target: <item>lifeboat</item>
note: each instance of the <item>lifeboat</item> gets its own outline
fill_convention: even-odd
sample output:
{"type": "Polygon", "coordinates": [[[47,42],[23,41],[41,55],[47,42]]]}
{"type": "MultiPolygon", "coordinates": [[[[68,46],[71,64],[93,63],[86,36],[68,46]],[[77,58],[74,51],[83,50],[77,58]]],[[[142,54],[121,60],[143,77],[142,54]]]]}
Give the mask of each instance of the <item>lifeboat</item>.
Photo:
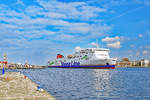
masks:
{"type": "Polygon", "coordinates": [[[74,56],[72,55],[71,55],[66,56],[70,59],[74,56]]]}

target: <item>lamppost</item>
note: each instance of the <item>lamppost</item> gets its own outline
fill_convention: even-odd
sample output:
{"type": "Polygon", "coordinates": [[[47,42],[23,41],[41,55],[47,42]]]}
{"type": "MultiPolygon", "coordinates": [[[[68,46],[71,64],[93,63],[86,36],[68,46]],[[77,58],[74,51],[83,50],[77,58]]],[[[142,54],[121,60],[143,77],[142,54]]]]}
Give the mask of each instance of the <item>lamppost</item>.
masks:
{"type": "Polygon", "coordinates": [[[7,54],[4,54],[2,64],[3,65],[2,74],[5,74],[5,68],[7,65],[7,54]]]}

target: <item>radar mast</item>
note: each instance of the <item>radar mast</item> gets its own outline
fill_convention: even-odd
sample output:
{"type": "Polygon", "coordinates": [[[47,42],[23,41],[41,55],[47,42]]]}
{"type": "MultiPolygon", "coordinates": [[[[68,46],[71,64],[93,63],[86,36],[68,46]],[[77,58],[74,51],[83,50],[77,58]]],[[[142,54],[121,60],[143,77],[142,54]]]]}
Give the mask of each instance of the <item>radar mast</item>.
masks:
{"type": "Polygon", "coordinates": [[[99,48],[98,39],[96,39],[96,48],[99,48]]]}

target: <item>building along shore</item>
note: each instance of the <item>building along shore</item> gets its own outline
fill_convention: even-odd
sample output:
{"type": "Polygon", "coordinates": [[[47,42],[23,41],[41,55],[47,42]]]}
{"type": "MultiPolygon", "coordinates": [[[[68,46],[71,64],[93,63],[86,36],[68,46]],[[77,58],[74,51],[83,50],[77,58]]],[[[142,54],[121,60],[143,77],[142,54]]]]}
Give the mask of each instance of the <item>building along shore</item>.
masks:
{"type": "Polygon", "coordinates": [[[150,67],[150,63],[149,60],[145,59],[142,59],[138,61],[129,61],[129,59],[128,58],[124,58],[120,61],[117,61],[116,66],[119,67],[150,67]]]}
{"type": "Polygon", "coordinates": [[[0,69],[3,69],[3,67],[6,69],[42,69],[47,67],[45,66],[34,65],[28,64],[22,64],[8,63],[1,63],[0,61],[0,69]]]}

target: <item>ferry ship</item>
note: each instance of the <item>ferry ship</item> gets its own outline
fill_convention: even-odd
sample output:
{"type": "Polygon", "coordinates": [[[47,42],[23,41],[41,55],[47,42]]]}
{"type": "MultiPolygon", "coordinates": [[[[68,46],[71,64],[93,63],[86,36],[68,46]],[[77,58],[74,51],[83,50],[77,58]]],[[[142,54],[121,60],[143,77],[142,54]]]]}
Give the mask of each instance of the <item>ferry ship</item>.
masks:
{"type": "Polygon", "coordinates": [[[115,67],[115,63],[116,65],[117,58],[110,58],[109,54],[110,52],[110,50],[105,48],[101,48],[97,47],[98,48],[89,48],[81,49],[77,51],[71,55],[69,55],[66,57],[65,57],[61,54],[57,54],[57,55],[56,59],[55,59],[48,61],[48,67],[53,68],[87,68],[104,69],[114,69],[115,67]]]}

